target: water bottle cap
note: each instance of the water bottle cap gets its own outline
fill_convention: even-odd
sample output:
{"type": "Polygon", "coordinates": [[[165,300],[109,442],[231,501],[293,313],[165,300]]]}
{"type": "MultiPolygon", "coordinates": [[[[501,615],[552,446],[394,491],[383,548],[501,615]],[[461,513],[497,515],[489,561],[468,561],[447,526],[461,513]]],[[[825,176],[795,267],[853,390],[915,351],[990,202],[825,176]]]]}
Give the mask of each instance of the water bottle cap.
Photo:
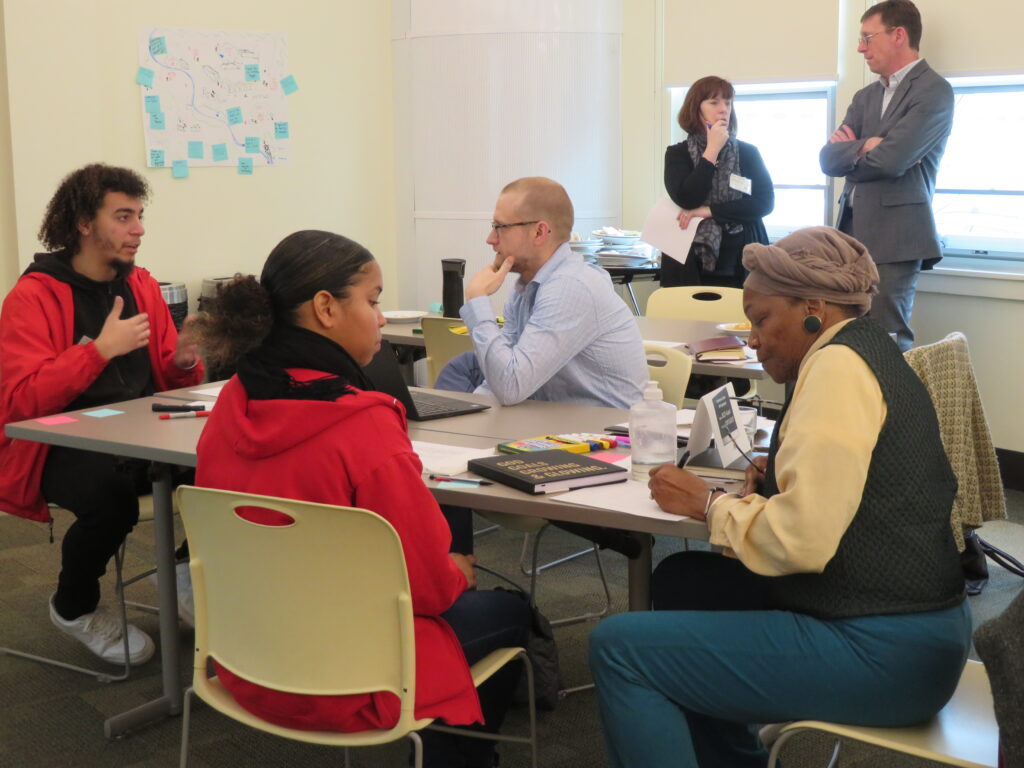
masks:
{"type": "Polygon", "coordinates": [[[643,396],[644,400],[652,400],[661,401],[663,398],[663,394],[657,381],[649,380],[646,385],[643,396]]]}

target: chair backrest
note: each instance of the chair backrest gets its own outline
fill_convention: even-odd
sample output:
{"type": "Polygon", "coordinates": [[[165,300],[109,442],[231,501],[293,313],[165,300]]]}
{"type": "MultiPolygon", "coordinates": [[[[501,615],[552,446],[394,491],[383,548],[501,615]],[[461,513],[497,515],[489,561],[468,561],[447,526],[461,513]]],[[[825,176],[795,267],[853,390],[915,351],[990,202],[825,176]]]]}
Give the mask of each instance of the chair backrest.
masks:
{"type": "Polygon", "coordinates": [[[678,350],[663,346],[644,343],[644,349],[648,364],[648,372],[650,380],[657,381],[662,392],[664,401],[671,403],[678,409],[682,408],[693,362],[691,357],[678,350]]]}
{"type": "Polygon", "coordinates": [[[473,349],[472,340],[468,333],[460,334],[452,332],[452,327],[465,327],[464,321],[456,318],[423,317],[421,323],[427,357],[427,369],[429,386],[434,386],[438,375],[446,363],[459,354],[473,349]]]}
{"type": "Polygon", "coordinates": [[[905,359],[922,381],[932,400],[938,419],[943,446],[958,481],[958,489],[951,516],[952,528],[960,550],[964,549],[963,526],[978,527],[988,520],[1004,519],[1006,515],[1005,502],[997,458],[970,359],[966,337],[962,333],[954,332],[941,341],[912,349],[903,354],[905,359]]]}
{"type": "Polygon", "coordinates": [[[204,684],[208,656],[246,680],[276,690],[307,695],[339,695],[388,690],[400,697],[402,712],[397,729],[412,721],[415,696],[415,649],[411,597],[401,541],[391,524],[371,511],[182,485],[176,492],[190,549],[190,568],[195,599],[195,688],[204,684]],[[286,516],[284,525],[266,525],[250,521],[254,509],[286,516]]]}
{"type": "Polygon", "coordinates": [[[708,286],[682,286],[656,289],[648,298],[646,309],[646,316],[651,317],[706,321],[719,323],[732,322],[742,322],[746,320],[743,310],[742,290],[735,288],[708,286]]]}

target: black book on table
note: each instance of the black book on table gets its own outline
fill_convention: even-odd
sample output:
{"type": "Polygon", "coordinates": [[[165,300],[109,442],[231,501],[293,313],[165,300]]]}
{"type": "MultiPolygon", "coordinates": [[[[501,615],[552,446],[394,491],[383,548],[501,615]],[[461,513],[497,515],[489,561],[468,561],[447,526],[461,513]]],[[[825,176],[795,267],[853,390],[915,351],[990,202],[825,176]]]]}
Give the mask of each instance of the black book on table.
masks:
{"type": "Polygon", "coordinates": [[[469,470],[481,476],[530,494],[537,495],[557,491],[622,482],[627,479],[628,474],[625,468],[578,454],[572,454],[563,450],[556,449],[521,454],[499,455],[473,459],[468,462],[469,470]]]}

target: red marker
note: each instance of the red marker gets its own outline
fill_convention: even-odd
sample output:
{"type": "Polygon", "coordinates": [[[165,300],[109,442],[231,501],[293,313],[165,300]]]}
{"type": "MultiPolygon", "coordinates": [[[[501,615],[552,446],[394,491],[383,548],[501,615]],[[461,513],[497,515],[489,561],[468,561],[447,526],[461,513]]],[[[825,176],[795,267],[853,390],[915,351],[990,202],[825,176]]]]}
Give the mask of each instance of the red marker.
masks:
{"type": "Polygon", "coordinates": [[[211,411],[207,410],[202,411],[179,412],[167,413],[160,413],[158,417],[162,420],[185,418],[195,418],[206,417],[210,415],[211,411]]]}

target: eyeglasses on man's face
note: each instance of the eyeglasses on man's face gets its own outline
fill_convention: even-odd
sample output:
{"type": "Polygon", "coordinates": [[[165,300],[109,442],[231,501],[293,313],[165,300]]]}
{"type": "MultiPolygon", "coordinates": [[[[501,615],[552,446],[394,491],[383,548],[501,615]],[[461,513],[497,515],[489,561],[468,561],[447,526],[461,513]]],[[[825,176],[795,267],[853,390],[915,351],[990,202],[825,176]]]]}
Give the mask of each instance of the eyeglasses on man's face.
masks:
{"type": "Polygon", "coordinates": [[[873,38],[881,34],[886,34],[892,31],[893,28],[887,28],[887,29],[877,32],[859,36],[857,39],[859,45],[867,46],[873,38]]]}
{"type": "Polygon", "coordinates": [[[501,235],[502,230],[509,228],[530,225],[539,223],[539,220],[534,220],[532,221],[528,221],[500,224],[493,221],[490,223],[491,230],[499,236],[501,235]]]}

